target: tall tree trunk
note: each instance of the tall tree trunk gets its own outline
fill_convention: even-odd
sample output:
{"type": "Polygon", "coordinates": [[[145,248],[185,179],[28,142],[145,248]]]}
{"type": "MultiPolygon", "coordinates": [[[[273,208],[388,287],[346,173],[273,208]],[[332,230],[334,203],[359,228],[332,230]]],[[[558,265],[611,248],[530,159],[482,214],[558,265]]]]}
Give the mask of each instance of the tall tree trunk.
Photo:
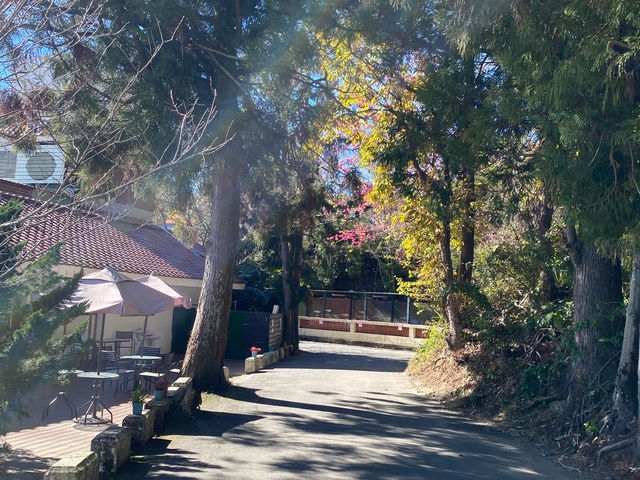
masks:
{"type": "Polygon", "coordinates": [[[637,387],[638,341],[638,334],[640,314],[640,250],[634,253],[632,272],[623,341],[613,397],[613,405],[611,417],[612,430],[614,435],[621,435],[630,431],[632,421],[637,411],[637,397],[638,391],[637,387]]]}
{"type": "Polygon", "coordinates": [[[439,236],[439,248],[444,274],[445,295],[444,304],[444,312],[448,321],[449,330],[446,337],[446,341],[450,349],[456,349],[460,347],[462,340],[461,332],[462,328],[462,320],[458,304],[457,293],[457,284],[454,272],[451,251],[451,214],[452,182],[449,164],[446,160],[443,164],[443,187],[440,193],[443,211],[440,216],[441,232],[439,236]]]}
{"type": "MultiPolygon", "coordinates": [[[[542,249],[545,259],[549,259],[553,258],[554,253],[552,241],[548,237],[548,233],[552,225],[553,213],[553,208],[549,204],[548,197],[546,193],[542,199],[536,210],[536,232],[538,241],[542,249]]],[[[544,302],[550,302],[558,298],[558,292],[553,271],[549,266],[545,265],[540,272],[539,280],[540,282],[540,299],[544,302]]]]}
{"type": "Polygon", "coordinates": [[[444,269],[444,280],[446,291],[444,302],[444,310],[448,321],[449,329],[446,339],[449,348],[453,350],[459,348],[462,340],[461,336],[462,320],[458,304],[457,295],[455,288],[455,281],[451,255],[451,236],[450,225],[448,221],[444,221],[442,225],[442,232],[440,240],[440,254],[444,269]]]}
{"type": "Polygon", "coordinates": [[[281,273],[283,292],[283,301],[284,329],[283,336],[286,341],[290,342],[289,336],[292,328],[290,323],[289,313],[292,303],[292,291],[289,264],[289,244],[286,238],[286,225],[284,225],[280,234],[280,249],[281,273]]]}
{"type": "Polygon", "coordinates": [[[217,389],[225,384],[222,368],[228,333],[228,324],[238,240],[240,207],[238,179],[238,165],[234,163],[229,147],[225,147],[215,171],[214,183],[211,195],[211,225],[209,239],[205,242],[206,252],[205,269],[201,294],[194,326],[188,344],[182,374],[193,377],[193,385],[196,390],[217,389]]]}
{"type": "Polygon", "coordinates": [[[475,175],[473,171],[469,171],[465,175],[463,182],[465,193],[464,192],[463,215],[461,233],[460,262],[458,266],[457,279],[458,283],[470,284],[472,280],[474,258],[475,246],[475,214],[474,210],[475,194],[475,175]]]}
{"type": "MultiPolygon", "coordinates": [[[[636,465],[640,464],[640,425],[636,425],[636,434],[634,452],[634,462],[636,465]]],[[[637,399],[637,403],[638,409],[636,418],[640,420],[640,375],[636,375],[637,385],[636,383],[637,399]]],[[[638,356],[638,362],[636,365],[636,372],[640,372],[640,353],[638,356]]],[[[636,344],[637,346],[637,351],[640,352],[640,339],[639,337],[636,344]]]]}
{"type": "Polygon", "coordinates": [[[289,240],[281,232],[280,239],[280,251],[282,270],[283,293],[284,301],[283,311],[284,317],[284,338],[289,344],[294,345],[297,351],[299,342],[298,325],[298,308],[300,300],[299,294],[301,277],[302,241],[302,232],[299,228],[290,236],[291,245],[289,245],[289,240]]]}
{"type": "Polygon", "coordinates": [[[301,228],[297,228],[292,236],[291,255],[290,280],[290,287],[292,292],[291,297],[291,302],[288,314],[289,329],[287,333],[289,342],[294,346],[296,350],[299,348],[299,340],[298,319],[299,313],[298,309],[301,298],[300,297],[301,270],[302,254],[303,232],[301,228]]]}
{"type": "Polygon", "coordinates": [[[603,336],[609,334],[614,325],[607,325],[607,317],[622,303],[621,270],[620,264],[600,255],[595,247],[579,242],[574,228],[568,227],[567,232],[574,272],[574,286],[573,284],[575,341],[580,353],[573,371],[572,379],[569,385],[568,408],[572,407],[573,401],[577,399],[580,390],[590,384],[606,360],[607,354],[605,342],[599,341],[603,336]]]}
{"type": "MultiPolygon", "coordinates": [[[[236,135],[242,127],[238,127],[240,89],[237,84],[237,62],[233,59],[216,57],[208,51],[218,68],[212,73],[215,80],[216,100],[218,109],[211,137],[231,140],[207,160],[214,167],[210,177],[212,182],[211,199],[211,215],[209,237],[205,243],[206,253],[205,268],[197,314],[187,347],[183,367],[183,374],[192,377],[194,390],[218,389],[226,385],[222,367],[228,336],[228,327],[232,296],[233,281],[239,238],[240,207],[239,172],[242,168],[243,156],[236,135]]],[[[235,52],[243,34],[242,12],[236,0],[220,0],[213,26],[225,40],[224,47],[228,52],[235,52]],[[234,14],[237,22],[227,21],[234,14]]]]}

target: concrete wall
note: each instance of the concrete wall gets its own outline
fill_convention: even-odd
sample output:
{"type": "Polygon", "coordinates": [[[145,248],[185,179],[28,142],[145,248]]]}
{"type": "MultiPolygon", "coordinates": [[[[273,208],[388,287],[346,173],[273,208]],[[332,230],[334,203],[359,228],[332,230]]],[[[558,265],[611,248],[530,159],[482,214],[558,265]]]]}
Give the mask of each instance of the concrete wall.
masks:
{"type": "Polygon", "coordinates": [[[381,322],[372,322],[343,319],[334,319],[299,316],[299,334],[302,339],[362,345],[378,346],[386,348],[407,349],[412,350],[420,346],[428,329],[423,326],[408,324],[381,322]]]}

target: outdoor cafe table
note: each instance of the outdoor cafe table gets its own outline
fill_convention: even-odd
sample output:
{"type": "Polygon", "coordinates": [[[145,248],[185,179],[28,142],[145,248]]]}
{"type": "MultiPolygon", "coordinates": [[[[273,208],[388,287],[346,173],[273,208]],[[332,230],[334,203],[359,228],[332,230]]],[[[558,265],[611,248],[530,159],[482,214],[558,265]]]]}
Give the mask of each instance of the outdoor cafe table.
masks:
{"type": "Polygon", "coordinates": [[[92,387],[93,390],[91,399],[78,409],[81,409],[88,405],[88,407],[83,419],[78,418],[78,422],[86,424],[89,423],[113,423],[113,415],[110,409],[100,400],[100,394],[103,380],[113,380],[118,378],[120,374],[109,372],[95,372],[85,372],[76,374],[78,378],[86,378],[94,380],[92,387]],[[110,420],[104,419],[103,410],[107,410],[110,416],[110,420]],[[97,415],[98,406],[100,406],[101,416],[97,415]]]}
{"type": "Polygon", "coordinates": [[[49,413],[49,410],[51,406],[59,400],[62,399],[72,412],[72,418],[77,418],[77,409],[75,405],[68,397],[66,393],[66,387],[68,382],[60,381],[60,377],[76,375],[83,373],[83,370],[68,370],[64,370],[59,370],[58,373],[59,376],[58,381],[58,392],[55,398],[51,400],[43,412],[42,418],[43,422],[45,418],[49,413]]]}
{"type": "Polygon", "coordinates": [[[134,388],[138,388],[140,368],[141,366],[151,362],[160,360],[163,358],[159,356],[149,355],[131,355],[129,356],[121,356],[120,359],[123,360],[131,360],[135,361],[135,375],[134,388]]]}

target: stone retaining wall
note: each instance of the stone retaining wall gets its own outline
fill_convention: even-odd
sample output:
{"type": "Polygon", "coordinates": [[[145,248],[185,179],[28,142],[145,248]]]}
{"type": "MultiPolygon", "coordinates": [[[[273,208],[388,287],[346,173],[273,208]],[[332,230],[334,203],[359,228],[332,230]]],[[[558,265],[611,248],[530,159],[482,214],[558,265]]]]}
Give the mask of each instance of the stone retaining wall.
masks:
{"type": "Polygon", "coordinates": [[[169,387],[167,398],[160,401],[151,400],[145,403],[145,409],[141,415],[129,415],[123,419],[122,426],[113,425],[95,436],[91,442],[91,452],[80,452],[71,454],[61,459],[49,468],[44,476],[45,480],[98,480],[103,475],[112,475],[129,460],[131,448],[139,448],[156,435],[163,431],[166,420],[172,409],[183,409],[185,400],[193,398],[192,380],[188,377],[180,377],[169,387]]]}
{"type": "MultiPolygon", "coordinates": [[[[145,403],[145,409],[141,415],[129,415],[123,419],[121,427],[113,425],[94,437],[91,443],[91,452],[75,453],[61,459],[46,472],[44,480],[98,480],[102,474],[113,474],[129,460],[131,448],[140,448],[154,436],[163,432],[165,423],[172,409],[188,410],[193,404],[195,392],[190,377],[179,377],[168,389],[167,398],[158,401],[150,400],[145,403]]],[[[247,373],[252,373],[294,354],[293,345],[259,355],[255,358],[246,358],[245,369],[247,373]]],[[[229,374],[228,367],[224,372],[227,379],[229,374]]]]}

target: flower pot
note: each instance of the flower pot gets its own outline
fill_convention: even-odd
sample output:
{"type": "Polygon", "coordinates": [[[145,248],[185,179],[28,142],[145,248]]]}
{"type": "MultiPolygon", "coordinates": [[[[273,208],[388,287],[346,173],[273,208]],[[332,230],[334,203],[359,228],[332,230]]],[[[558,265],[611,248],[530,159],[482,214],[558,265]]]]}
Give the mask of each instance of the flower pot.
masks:
{"type": "Polygon", "coordinates": [[[154,400],[159,401],[163,400],[164,396],[164,390],[155,390],[154,396],[154,400]]]}
{"type": "Polygon", "coordinates": [[[257,352],[251,352],[252,357],[255,358],[256,358],[257,354],[257,352]]]}
{"type": "Polygon", "coordinates": [[[143,403],[141,402],[132,402],[132,413],[135,415],[141,415],[142,413],[143,403]]]}

